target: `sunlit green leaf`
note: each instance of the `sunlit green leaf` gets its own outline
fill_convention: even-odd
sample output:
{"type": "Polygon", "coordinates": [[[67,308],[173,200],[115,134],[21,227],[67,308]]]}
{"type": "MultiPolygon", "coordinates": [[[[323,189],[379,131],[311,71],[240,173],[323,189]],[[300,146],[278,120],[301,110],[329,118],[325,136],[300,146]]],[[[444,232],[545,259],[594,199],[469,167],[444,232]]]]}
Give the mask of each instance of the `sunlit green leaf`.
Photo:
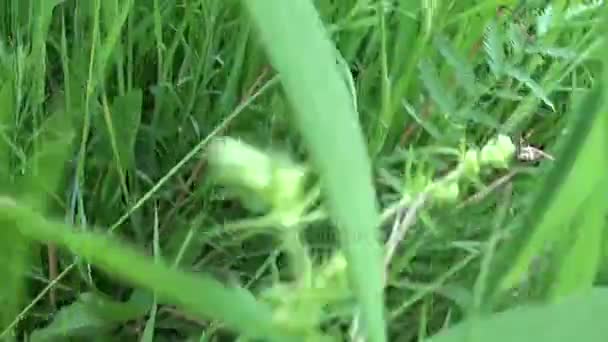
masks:
{"type": "Polygon", "coordinates": [[[465,321],[445,330],[430,338],[424,342],[483,342],[487,341],[502,342],[536,342],[540,341],[567,342],[573,341],[600,342],[604,341],[608,335],[608,326],[602,322],[608,313],[608,290],[604,288],[597,288],[580,295],[566,298],[554,304],[548,305],[533,305],[520,307],[499,313],[465,321]]]}

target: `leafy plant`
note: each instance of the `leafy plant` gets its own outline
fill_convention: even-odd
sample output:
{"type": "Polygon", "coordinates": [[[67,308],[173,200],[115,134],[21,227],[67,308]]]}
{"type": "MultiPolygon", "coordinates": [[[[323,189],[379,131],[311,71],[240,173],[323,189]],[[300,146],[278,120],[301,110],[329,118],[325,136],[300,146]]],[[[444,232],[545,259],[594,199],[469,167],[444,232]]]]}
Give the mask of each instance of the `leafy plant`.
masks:
{"type": "Polygon", "coordinates": [[[132,0],[56,1],[0,0],[0,213],[0,270],[5,275],[0,285],[0,340],[256,341],[260,339],[288,341],[415,341],[600,339],[606,333],[598,320],[605,305],[606,238],[603,170],[608,166],[602,152],[606,133],[605,6],[604,1],[337,1],[144,1],[132,0]]]}

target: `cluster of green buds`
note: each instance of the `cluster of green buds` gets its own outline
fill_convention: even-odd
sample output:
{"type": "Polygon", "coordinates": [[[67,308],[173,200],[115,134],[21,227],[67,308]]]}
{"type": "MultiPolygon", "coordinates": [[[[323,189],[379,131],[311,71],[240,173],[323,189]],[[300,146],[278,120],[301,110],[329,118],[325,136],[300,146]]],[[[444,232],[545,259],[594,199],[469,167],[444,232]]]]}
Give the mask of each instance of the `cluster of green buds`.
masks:
{"type": "Polygon", "coordinates": [[[504,135],[500,135],[492,140],[484,146],[481,152],[480,162],[484,165],[487,165],[493,168],[502,169],[508,168],[508,164],[514,156],[516,151],[516,147],[510,138],[504,135]]]}
{"type": "Polygon", "coordinates": [[[481,149],[473,148],[466,150],[462,155],[459,167],[443,179],[436,182],[430,185],[432,199],[439,203],[453,203],[458,199],[460,191],[459,188],[459,182],[462,176],[473,178],[478,177],[482,169],[486,167],[497,169],[503,169],[508,168],[509,163],[516,153],[516,147],[510,138],[505,135],[500,135],[487,142],[481,149]]]}
{"type": "Polygon", "coordinates": [[[270,210],[282,217],[282,222],[286,224],[299,218],[300,213],[296,210],[304,195],[307,172],[304,167],[298,165],[285,156],[274,154],[266,153],[242,141],[227,137],[216,139],[210,146],[208,150],[208,159],[214,179],[220,183],[233,188],[241,192],[241,201],[252,210],[270,210]]]}
{"type": "Polygon", "coordinates": [[[303,336],[316,331],[323,320],[323,311],[329,306],[343,304],[352,299],[352,293],[348,284],[347,269],[347,262],[342,252],[337,252],[324,264],[319,266],[313,274],[313,278],[311,284],[277,284],[263,292],[261,298],[273,308],[273,320],[278,326],[303,336]]]}
{"type": "Polygon", "coordinates": [[[463,172],[468,176],[475,177],[479,174],[482,167],[488,167],[498,169],[504,169],[508,168],[510,162],[514,156],[516,151],[516,147],[510,138],[505,135],[499,135],[486,143],[480,151],[476,149],[470,149],[465,152],[462,160],[463,172]]]}

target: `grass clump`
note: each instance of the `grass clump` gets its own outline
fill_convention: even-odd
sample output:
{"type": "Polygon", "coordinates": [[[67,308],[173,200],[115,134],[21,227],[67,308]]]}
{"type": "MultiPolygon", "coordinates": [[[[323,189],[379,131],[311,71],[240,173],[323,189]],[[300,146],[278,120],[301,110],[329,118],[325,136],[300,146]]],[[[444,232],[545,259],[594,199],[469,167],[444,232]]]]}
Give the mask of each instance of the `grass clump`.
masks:
{"type": "Polygon", "coordinates": [[[78,340],[205,341],[458,341],[462,339],[539,340],[548,325],[556,336],[598,341],[606,334],[597,318],[606,299],[605,206],[604,156],[607,71],[604,67],[606,12],[603,1],[441,2],[387,1],[148,1],[130,0],[58,1],[0,1],[0,143],[2,195],[0,201],[0,266],[5,275],[0,286],[0,339],[43,341],[78,340]],[[575,320],[568,320],[566,307],[577,312],[575,320]]]}

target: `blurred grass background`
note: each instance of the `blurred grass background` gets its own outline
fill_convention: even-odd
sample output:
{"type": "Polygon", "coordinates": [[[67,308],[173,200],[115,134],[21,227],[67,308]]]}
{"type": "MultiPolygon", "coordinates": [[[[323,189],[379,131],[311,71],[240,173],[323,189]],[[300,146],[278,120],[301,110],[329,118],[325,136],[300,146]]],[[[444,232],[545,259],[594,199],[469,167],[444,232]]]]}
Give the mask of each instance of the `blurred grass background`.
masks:
{"type": "MultiPolygon", "coordinates": [[[[66,340],[235,341],[234,329],[280,340],[295,339],[310,311],[291,315],[295,328],[274,328],[275,307],[258,304],[246,289],[260,299],[266,290],[294,279],[290,250],[272,222],[254,213],[231,192],[212,181],[206,155],[210,141],[224,135],[240,138],[265,151],[281,151],[319,175],[330,207],[329,219],[321,204],[296,223],[315,272],[343,247],[350,268],[349,278],[359,306],[349,297],[323,309],[313,324],[326,339],[347,340],[353,315],[360,313],[373,341],[418,341],[470,314],[555,298],[602,283],[606,278],[603,189],[605,122],[603,50],[605,46],[604,1],[445,1],[313,0],[317,12],[304,0],[293,3],[213,0],[164,1],[116,0],[0,0],[0,147],[3,202],[0,262],[6,281],[0,285],[2,337],[8,340],[66,340]],[[518,147],[517,158],[505,169],[484,170],[479,178],[462,183],[451,203],[424,206],[391,260],[382,301],[377,246],[389,236],[394,218],[373,227],[407,197],[417,197],[432,180],[446,175],[457,166],[464,150],[481,146],[498,134],[508,135],[518,147]],[[113,249],[114,239],[104,245],[101,236],[108,232],[139,251],[113,249]],[[213,279],[198,284],[173,267],[213,279]],[[221,298],[228,298],[235,311],[220,309],[221,298]],[[352,247],[361,238],[372,239],[367,248],[352,247]],[[552,157],[535,156],[529,144],[552,157]],[[207,294],[189,302],[198,287],[207,294]],[[317,39],[326,33],[333,45],[317,39]]],[[[340,281],[334,279],[324,293],[340,292],[340,281]]]]}

